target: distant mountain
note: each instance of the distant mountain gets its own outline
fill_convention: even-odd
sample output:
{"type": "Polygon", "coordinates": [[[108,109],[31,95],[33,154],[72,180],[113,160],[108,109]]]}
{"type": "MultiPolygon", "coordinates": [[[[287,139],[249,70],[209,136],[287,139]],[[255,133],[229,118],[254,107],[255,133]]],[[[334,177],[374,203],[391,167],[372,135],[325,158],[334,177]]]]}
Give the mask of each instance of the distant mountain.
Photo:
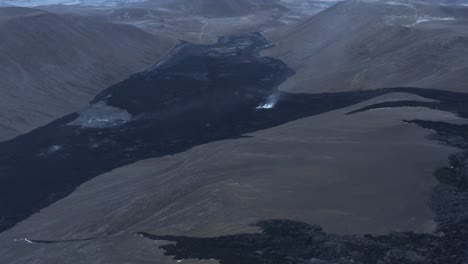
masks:
{"type": "Polygon", "coordinates": [[[284,6],[297,13],[306,15],[315,14],[326,9],[335,4],[342,1],[343,0],[298,0],[280,0],[281,4],[284,6]]]}
{"type": "Polygon", "coordinates": [[[165,7],[166,6],[172,9],[177,9],[182,10],[190,14],[211,17],[225,17],[240,16],[267,9],[275,8],[284,9],[279,0],[238,0],[234,1],[230,0],[173,0],[171,1],[166,1],[165,7]]]}
{"type": "Polygon", "coordinates": [[[105,6],[109,7],[120,6],[135,3],[144,2],[147,0],[0,0],[0,6],[11,6],[28,7],[32,7],[48,5],[70,5],[91,6],[105,6]]]}
{"type": "Polygon", "coordinates": [[[458,6],[445,6],[403,2],[346,1],[339,3],[301,23],[279,32],[268,35],[277,45],[265,54],[280,58],[297,70],[297,74],[284,85],[282,89],[305,92],[330,91],[361,89],[369,89],[393,86],[413,86],[445,89],[466,90],[468,66],[468,7],[458,6]]]}
{"type": "Polygon", "coordinates": [[[150,66],[162,56],[173,44],[172,40],[151,35],[129,25],[107,23],[71,16],[57,15],[34,9],[20,8],[0,8],[0,89],[1,95],[0,112],[0,140],[5,140],[42,125],[56,118],[84,107],[91,98],[103,89],[135,72],[150,66]]]}
{"type": "Polygon", "coordinates": [[[448,5],[468,5],[468,0],[421,0],[418,2],[427,3],[435,4],[448,5]]]}

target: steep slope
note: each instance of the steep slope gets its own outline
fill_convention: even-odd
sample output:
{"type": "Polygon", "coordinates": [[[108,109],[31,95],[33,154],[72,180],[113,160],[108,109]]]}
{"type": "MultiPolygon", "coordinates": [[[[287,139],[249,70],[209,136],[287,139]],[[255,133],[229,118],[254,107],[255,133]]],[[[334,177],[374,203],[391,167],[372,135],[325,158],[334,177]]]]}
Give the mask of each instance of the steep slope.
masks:
{"type": "Polygon", "coordinates": [[[57,15],[38,10],[22,8],[1,8],[0,13],[0,90],[2,95],[0,100],[0,140],[5,140],[44,124],[56,118],[84,107],[93,96],[108,86],[154,63],[173,45],[172,40],[151,35],[131,26],[106,23],[71,16],[57,15]]]}
{"type": "Polygon", "coordinates": [[[463,54],[468,54],[468,8],[388,2],[347,1],[338,4],[312,17],[306,21],[278,33],[270,34],[269,37],[276,42],[277,46],[265,54],[280,58],[297,70],[297,75],[282,87],[287,90],[309,92],[363,89],[406,85],[431,88],[440,88],[449,87],[456,90],[465,90],[468,77],[465,73],[468,69],[468,58],[463,54]]]}

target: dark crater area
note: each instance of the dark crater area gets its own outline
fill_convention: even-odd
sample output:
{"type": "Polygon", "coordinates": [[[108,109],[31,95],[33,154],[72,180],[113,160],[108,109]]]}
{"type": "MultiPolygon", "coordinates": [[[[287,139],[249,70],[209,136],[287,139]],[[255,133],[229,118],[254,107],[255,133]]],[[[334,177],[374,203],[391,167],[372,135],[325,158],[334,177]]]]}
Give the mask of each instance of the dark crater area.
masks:
{"type": "Polygon", "coordinates": [[[246,35],[221,37],[217,43],[212,45],[198,45],[187,43],[179,45],[165,61],[116,85],[110,87],[96,97],[88,108],[81,112],[66,116],[38,129],[9,141],[0,143],[0,232],[10,228],[39,210],[68,195],[79,185],[105,172],[144,159],[178,153],[198,145],[218,140],[242,137],[247,133],[269,128],[302,118],[349,106],[383,94],[394,92],[407,92],[440,101],[427,107],[465,114],[468,94],[415,88],[394,88],[343,93],[305,94],[291,94],[278,91],[277,86],[295,73],[282,62],[271,58],[258,56],[258,51],[270,46],[260,34],[246,35]]]}

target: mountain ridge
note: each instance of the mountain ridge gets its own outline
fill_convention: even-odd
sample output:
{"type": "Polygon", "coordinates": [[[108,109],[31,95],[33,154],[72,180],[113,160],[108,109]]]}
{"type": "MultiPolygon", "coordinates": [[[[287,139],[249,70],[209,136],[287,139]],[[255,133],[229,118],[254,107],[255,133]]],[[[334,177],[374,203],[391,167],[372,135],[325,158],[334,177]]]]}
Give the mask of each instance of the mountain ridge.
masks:
{"type": "Polygon", "coordinates": [[[392,86],[416,86],[424,88],[444,89],[445,86],[460,91],[466,90],[468,60],[458,54],[467,54],[468,50],[468,8],[426,5],[416,7],[378,2],[346,1],[337,4],[301,23],[279,32],[268,32],[268,36],[276,45],[270,50],[265,51],[264,54],[282,59],[299,73],[281,88],[289,91],[308,92],[340,91],[378,88],[392,86]]]}

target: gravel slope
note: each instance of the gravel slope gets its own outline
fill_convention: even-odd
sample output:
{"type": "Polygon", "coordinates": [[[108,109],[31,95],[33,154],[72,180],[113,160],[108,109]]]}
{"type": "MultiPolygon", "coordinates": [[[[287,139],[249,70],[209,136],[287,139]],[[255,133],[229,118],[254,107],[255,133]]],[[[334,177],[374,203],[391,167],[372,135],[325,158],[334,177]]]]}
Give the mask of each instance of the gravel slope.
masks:
{"type": "Polygon", "coordinates": [[[145,69],[156,62],[173,44],[173,40],[148,34],[132,26],[99,22],[89,19],[63,15],[57,15],[33,9],[19,8],[0,8],[0,80],[0,140],[6,140],[42,125],[56,118],[78,110],[85,106],[92,97],[103,89],[127,77],[132,73],[145,69]]]}

